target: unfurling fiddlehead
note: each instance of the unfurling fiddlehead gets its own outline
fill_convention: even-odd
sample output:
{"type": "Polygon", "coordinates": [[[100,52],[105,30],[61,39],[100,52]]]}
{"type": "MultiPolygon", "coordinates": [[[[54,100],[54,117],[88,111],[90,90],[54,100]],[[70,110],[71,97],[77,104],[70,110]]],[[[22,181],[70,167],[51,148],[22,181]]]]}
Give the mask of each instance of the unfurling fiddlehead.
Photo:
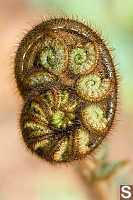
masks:
{"type": "Polygon", "coordinates": [[[41,23],[28,32],[21,42],[17,51],[15,59],[15,76],[18,88],[25,102],[21,113],[20,124],[21,129],[24,140],[28,148],[42,158],[52,162],[67,162],[84,158],[92,153],[95,148],[99,146],[104,139],[108,135],[113,122],[117,105],[117,89],[118,91],[117,78],[114,63],[109,51],[104,42],[96,32],[88,26],[81,23],[75,20],[60,18],[54,18],[41,23]]]}

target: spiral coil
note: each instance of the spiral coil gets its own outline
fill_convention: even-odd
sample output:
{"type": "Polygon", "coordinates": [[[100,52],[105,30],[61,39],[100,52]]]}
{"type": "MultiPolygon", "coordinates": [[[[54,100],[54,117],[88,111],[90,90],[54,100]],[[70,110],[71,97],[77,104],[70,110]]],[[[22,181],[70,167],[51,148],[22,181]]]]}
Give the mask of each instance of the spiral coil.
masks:
{"type": "Polygon", "coordinates": [[[26,144],[29,149],[40,157],[48,161],[55,163],[68,162],[84,158],[97,148],[108,134],[114,120],[117,106],[117,97],[118,89],[116,69],[110,53],[105,43],[97,33],[87,25],[72,19],[58,18],[54,18],[41,23],[28,32],[19,45],[15,59],[15,76],[18,89],[24,100],[24,105],[20,119],[20,125],[23,137],[26,144]]]}

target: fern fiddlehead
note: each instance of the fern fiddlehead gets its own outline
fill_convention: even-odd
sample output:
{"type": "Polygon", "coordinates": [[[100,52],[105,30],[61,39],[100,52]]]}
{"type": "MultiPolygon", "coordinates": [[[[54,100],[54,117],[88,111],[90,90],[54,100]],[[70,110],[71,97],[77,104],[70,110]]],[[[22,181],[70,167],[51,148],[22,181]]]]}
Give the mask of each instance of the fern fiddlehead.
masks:
{"type": "Polygon", "coordinates": [[[40,157],[52,163],[68,162],[84,158],[97,148],[108,134],[113,123],[116,111],[118,90],[117,77],[115,66],[111,54],[104,41],[96,32],[87,25],[72,19],[58,18],[54,18],[43,22],[36,26],[30,31],[26,35],[19,44],[15,59],[15,76],[18,88],[24,100],[24,106],[21,113],[20,122],[21,131],[25,142],[28,148],[40,157]]]}

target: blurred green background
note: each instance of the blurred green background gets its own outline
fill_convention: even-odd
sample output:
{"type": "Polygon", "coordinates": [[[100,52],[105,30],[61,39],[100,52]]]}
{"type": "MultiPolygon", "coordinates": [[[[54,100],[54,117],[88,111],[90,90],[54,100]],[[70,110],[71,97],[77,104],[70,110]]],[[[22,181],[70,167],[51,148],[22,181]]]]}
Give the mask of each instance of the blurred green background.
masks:
{"type": "MultiPolygon", "coordinates": [[[[109,44],[110,47],[114,49],[113,54],[120,76],[120,108],[118,122],[114,128],[113,135],[109,141],[111,148],[111,158],[117,160],[127,158],[131,161],[131,167],[133,164],[133,159],[132,155],[133,151],[133,81],[133,0],[49,0],[0,0],[0,52],[1,54],[0,65],[0,139],[1,143],[0,148],[0,200],[74,200],[89,200],[87,187],[76,172],[73,166],[69,166],[53,167],[39,160],[26,151],[18,133],[18,122],[19,116],[15,113],[20,113],[21,101],[16,93],[15,85],[13,79],[13,59],[17,44],[23,36],[26,31],[31,29],[32,26],[40,22],[42,16],[65,16],[78,18],[92,24],[95,29],[101,33],[104,38],[109,44]],[[20,101],[20,105],[18,105],[18,101],[20,101]]],[[[133,181],[133,171],[131,168],[129,175],[133,181]]],[[[118,193],[118,186],[115,187],[118,193]]]]}

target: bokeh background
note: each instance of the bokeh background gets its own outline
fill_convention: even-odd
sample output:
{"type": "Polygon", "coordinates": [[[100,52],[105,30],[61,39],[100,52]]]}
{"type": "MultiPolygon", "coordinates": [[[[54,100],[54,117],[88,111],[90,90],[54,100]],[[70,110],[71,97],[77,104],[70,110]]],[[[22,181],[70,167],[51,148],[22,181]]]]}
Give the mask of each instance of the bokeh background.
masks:
{"type": "Polygon", "coordinates": [[[17,93],[16,90],[13,78],[13,58],[15,54],[16,47],[19,41],[23,36],[26,30],[28,30],[42,19],[42,16],[62,16],[66,15],[70,17],[74,16],[84,20],[92,24],[104,37],[114,49],[113,54],[120,76],[120,101],[119,118],[109,139],[108,138],[111,150],[110,158],[115,160],[124,159],[130,159],[130,169],[127,175],[127,183],[129,178],[129,182],[133,183],[133,172],[132,168],[133,162],[133,0],[128,0],[124,1],[120,0],[40,0],[0,0],[0,200],[69,200],[85,200],[89,199],[86,186],[77,173],[74,166],[61,166],[54,167],[34,157],[28,152],[25,149],[18,130],[18,120],[22,102],[17,93]]]}

